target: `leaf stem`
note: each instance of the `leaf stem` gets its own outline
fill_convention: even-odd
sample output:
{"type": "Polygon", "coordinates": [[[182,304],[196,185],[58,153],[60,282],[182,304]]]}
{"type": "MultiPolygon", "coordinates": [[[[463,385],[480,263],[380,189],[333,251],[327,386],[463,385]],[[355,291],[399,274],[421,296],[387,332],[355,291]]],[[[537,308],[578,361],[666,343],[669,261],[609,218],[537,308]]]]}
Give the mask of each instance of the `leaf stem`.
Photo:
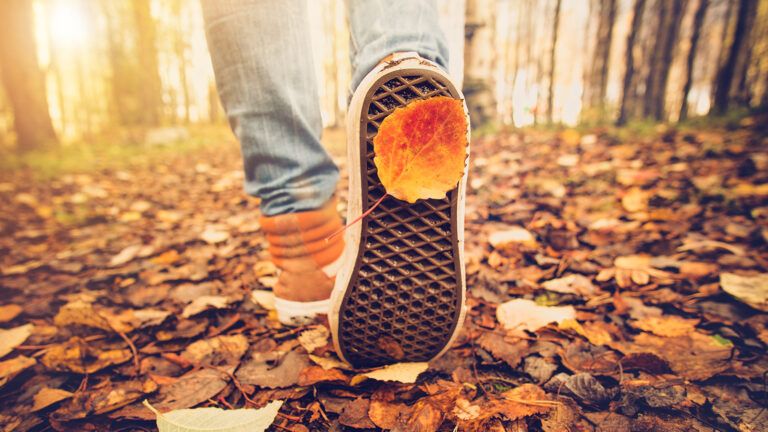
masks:
{"type": "Polygon", "coordinates": [[[381,203],[389,195],[385,193],[382,197],[375,202],[371,207],[355,219],[344,226],[337,230],[326,238],[325,241],[328,242],[351,226],[358,222],[367,216],[375,210],[381,203]]]}

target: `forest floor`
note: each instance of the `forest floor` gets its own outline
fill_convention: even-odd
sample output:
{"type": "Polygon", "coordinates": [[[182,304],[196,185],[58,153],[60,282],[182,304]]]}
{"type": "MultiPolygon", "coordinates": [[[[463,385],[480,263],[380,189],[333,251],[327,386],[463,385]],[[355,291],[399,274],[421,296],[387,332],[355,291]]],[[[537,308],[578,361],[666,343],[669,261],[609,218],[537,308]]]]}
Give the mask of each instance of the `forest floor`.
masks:
{"type": "MultiPolygon", "coordinates": [[[[677,130],[663,126],[644,136],[610,130],[521,131],[488,135],[473,141],[467,213],[468,320],[454,348],[430,365],[408,364],[367,376],[347,368],[335,358],[323,322],[298,328],[281,327],[269,305],[269,288],[276,282],[258,222],[258,200],[243,195],[240,155],[234,143],[197,147],[181,154],[168,153],[152,161],[41,178],[28,169],[0,172],[0,431],[155,431],[154,414],[140,403],[145,399],[161,411],[204,406],[237,408],[261,406],[272,400],[284,400],[272,431],[387,429],[407,431],[768,431],[768,160],[765,118],[749,118],[736,128],[677,130]]],[[[337,132],[333,153],[344,147],[337,132]]],[[[346,199],[346,181],[340,182],[340,197],[346,199]]]]}

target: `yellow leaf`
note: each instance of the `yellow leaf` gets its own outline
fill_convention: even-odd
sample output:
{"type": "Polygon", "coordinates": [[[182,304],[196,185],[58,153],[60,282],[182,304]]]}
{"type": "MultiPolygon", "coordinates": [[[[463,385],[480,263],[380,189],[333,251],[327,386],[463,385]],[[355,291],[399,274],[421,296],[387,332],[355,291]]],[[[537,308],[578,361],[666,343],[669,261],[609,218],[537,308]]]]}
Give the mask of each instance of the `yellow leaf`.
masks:
{"type": "Polygon", "coordinates": [[[411,363],[395,363],[366,373],[360,374],[352,378],[351,384],[356,385],[366,379],[373,379],[379,381],[391,381],[403,383],[415,383],[417,378],[422,372],[426,371],[429,365],[427,362],[415,362],[411,363]]]}
{"type": "Polygon", "coordinates": [[[455,187],[463,175],[466,166],[468,142],[467,138],[468,124],[462,100],[441,96],[423,100],[413,101],[406,106],[397,109],[383,121],[374,140],[375,164],[378,170],[378,175],[388,194],[398,199],[412,203],[419,199],[439,199],[445,197],[446,192],[455,187]]]}

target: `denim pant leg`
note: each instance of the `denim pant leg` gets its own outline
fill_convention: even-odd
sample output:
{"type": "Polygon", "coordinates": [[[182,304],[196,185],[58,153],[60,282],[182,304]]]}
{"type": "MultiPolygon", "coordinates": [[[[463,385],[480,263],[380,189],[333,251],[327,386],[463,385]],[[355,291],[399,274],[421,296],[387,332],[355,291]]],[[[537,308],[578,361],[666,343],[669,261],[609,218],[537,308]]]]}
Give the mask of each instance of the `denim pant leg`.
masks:
{"type": "Polygon", "coordinates": [[[448,64],[448,46],[444,35],[439,25],[439,13],[434,0],[346,0],[350,24],[352,67],[353,65],[352,90],[356,89],[362,79],[383,59],[394,52],[416,52],[422,57],[432,61],[446,71],[448,64]]]}
{"type": "Polygon", "coordinates": [[[261,212],[268,216],[320,208],[334,192],[338,178],[338,170],[320,142],[322,126],[309,32],[306,0],[202,0],[208,42],[218,90],[232,129],[240,142],[244,161],[246,193],[262,198],[261,212]]]}

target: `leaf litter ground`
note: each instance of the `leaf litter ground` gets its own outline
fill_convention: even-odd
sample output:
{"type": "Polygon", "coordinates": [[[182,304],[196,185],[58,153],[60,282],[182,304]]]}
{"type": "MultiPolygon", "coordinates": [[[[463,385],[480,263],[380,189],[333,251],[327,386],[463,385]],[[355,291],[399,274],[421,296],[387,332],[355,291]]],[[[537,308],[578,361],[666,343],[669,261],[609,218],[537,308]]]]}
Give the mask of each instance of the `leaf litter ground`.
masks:
{"type": "Polygon", "coordinates": [[[0,183],[0,266],[0,431],[154,431],[154,414],[141,404],[146,399],[160,412],[196,407],[243,408],[263,406],[274,400],[284,400],[272,431],[342,430],[491,431],[767,431],[766,386],[768,330],[766,273],[768,269],[768,160],[765,137],[747,125],[732,130],[660,131],[654,136],[622,139],[610,131],[514,132],[484,137],[474,141],[467,209],[468,318],[462,335],[448,355],[430,364],[399,365],[378,371],[351,371],[335,357],[322,321],[302,328],[281,327],[270,309],[269,289],[276,279],[258,223],[258,201],[242,194],[237,148],[202,149],[155,165],[63,176],[48,182],[35,181],[27,172],[6,173],[0,183]]]}

